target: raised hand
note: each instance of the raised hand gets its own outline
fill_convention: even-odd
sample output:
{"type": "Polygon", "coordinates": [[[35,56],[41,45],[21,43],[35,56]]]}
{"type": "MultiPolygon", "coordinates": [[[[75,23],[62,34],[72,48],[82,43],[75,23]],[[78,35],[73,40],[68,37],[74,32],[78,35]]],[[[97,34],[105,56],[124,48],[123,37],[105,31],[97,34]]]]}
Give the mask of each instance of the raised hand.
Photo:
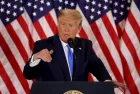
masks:
{"type": "Polygon", "coordinates": [[[52,59],[51,54],[55,51],[51,50],[49,51],[48,49],[45,49],[41,50],[41,51],[36,53],[36,54],[33,55],[33,61],[37,59],[42,59],[44,61],[49,63],[49,61],[50,63],[52,59]]]}

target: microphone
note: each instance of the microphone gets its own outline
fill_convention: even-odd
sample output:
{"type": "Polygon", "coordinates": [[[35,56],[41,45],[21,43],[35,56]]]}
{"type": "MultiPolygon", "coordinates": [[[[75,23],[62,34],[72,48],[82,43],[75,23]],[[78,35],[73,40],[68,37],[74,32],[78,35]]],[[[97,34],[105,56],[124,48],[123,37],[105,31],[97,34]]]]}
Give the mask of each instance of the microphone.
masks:
{"type": "Polygon", "coordinates": [[[73,55],[74,53],[74,59],[76,59],[76,54],[75,56],[76,49],[75,40],[71,38],[67,38],[69,39],[67,41],[71,48],[73,48],[73,53],[74,51],[73,55]]]}
{"type": "Polygon", "coordinates": [[[67,41],[71,48],[75,49],[75,42],[72,38],[68,38],[68,40],[67,41]]]}

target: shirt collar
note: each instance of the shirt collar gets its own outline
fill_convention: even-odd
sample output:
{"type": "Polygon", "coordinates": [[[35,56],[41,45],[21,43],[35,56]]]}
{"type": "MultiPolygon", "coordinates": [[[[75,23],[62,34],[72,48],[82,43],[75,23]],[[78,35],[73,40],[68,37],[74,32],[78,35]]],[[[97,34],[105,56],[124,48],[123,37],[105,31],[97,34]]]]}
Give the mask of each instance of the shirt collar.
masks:
{"type": "Polygon", "coordinates": [[[64,42],[59,38],[62,44],[63,48],[66,47],[67,43],[64,42]]]}

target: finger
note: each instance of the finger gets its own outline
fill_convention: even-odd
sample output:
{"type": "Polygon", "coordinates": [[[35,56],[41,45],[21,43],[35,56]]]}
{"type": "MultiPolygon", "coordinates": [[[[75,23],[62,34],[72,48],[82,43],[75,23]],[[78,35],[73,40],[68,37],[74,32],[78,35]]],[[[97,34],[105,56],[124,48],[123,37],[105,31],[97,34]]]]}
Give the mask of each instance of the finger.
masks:
{"type": "Polygon", "coordinates": [[[52,59],[50,54],[47,50],[42,52],[43,54],[44,60],[48,62],[51,62],[52,59]]]}
{"type": "Polygon", "coordinates": [[[50,59],[51,60],[52,60],[51,53],[52,55],[54,51],[52,50],[48,51],[48,49],[44,50],[46,51],[47,55],[50,59]]]}
{"type": "Polygon", "coordinates": [[[50,54],[48,50],[49,49],[45,49],[41,51],[43,52],[42,53],[43,55],[48,57],[51,58],[50,54]]]}
{"type": "Polygon", "coordinates": [[[119,86],[119,90],[123,92],[124,94],[124,90],[120,87],[119,86]]]}
{"type": "Polygon", "coordinates": [[[55,51],[51,50],[49,52],[50,54],[54,54],[52,53],[55,51]]]}
{"type": "Polygon", "coordinates": [[[51,53],[53,52],[49,53],[51,52],[47,50],[47,52],[46,52],[49,59],[52,60],[51,53]]]}
{"type": "Polygon", "coordinates": [[[123,88],[126,88],[126,85],[122,83],[116,83],[117,85],[123,88]]]}
{"type": "Polygon", "coordinates": [[[48,60],[50,59],[46,57],[48,57],[46,53],[48,53],[44,51],[46,50],[43,50],[38,53],[38,58],[42,59],[43,61],[50,62],[52,60],[48,60]]]}
{"type": "Polygon", "coordinates": [[[44,61],[50,63],[48,62],[52,62],[51,61],[48,56],[47,56],[43,54],[42,53],[41,59],[44,61]]]}

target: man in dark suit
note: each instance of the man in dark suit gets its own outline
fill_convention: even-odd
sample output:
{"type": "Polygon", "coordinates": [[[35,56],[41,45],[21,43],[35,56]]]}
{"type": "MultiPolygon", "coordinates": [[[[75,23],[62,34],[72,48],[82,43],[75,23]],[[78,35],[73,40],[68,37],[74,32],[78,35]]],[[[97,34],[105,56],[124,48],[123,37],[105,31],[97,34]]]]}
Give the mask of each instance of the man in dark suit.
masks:
{"type": "Polygon", "coordinates": [[[27,63],[24,68],[24,77],[28,79],[35,79],[38,81],[87,81],[88,79],[88,74],[89,72],[93,74],[99,81],[107,81],[107,80],[111,81],[111,78],[109,74],[104,66],[102,62],[96,55],[93,51],[92,48],[92,42],[89,40],[76,37],[76,34],[79,33],[80,29],[81,29],[82,17],[79,12],[80,11],[70,9],[66,9],[61,11],[58,17],[58,34],[48,38],[49,39],[40,40],[36,42],[35,43],[33,52],[32,56],[27,63]],[[68,42],[67,42],[70,37],[74,42],[74,47],[70,49],[73,53],[74,58],[73,56],[72,74],[71,71],[71,65],[69,64],[69,60],[67,52],[68,52],[68,47],[67,49],[68,42]]]}

